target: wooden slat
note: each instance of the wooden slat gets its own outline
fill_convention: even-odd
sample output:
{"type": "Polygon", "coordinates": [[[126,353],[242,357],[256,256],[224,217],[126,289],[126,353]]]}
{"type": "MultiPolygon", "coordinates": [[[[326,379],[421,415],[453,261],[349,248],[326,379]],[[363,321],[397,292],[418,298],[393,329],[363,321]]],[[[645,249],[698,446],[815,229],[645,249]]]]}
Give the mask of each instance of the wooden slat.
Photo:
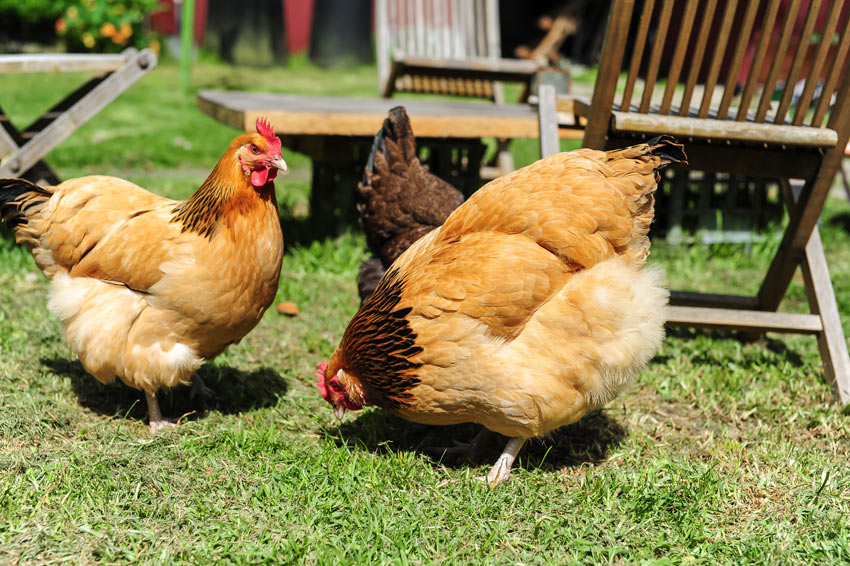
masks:
{"type": "Polygon", "coordinates": [[[819,80],[821,71],[826,61],[828,51],[831,45],[843,4],[843,0],[834,0],[829,8],[826,24],[822,32],[822,36],[817,48],[803,92],[794,111],[793,125],[801,125],[808,111],[814,92],[819,80]]]}
{"type": "Polygon", "coordinates": [[[640,105],[640,112],[648,112],[657,77],[659,68],[673,7],[674,0],[664,0],[653,45],[640,105]]]}
{"type": "Polygon", "coordinates": [[[691,60],[692,61],[686,82],[679,112],[679,116],[685,117],[689,115],[691,99],[695,88],[699,73],[703,63],[703,59],[716,7],[717,0],[708,0],[705,6],[702,16],[700,29],[698,37],[691,60]]]}
{"type": "Polygon", "coordinates": [[[615,0],[611,8],[605,36],[593,94],[592,102],[583,141],[583,146],[601,149],[605,142],[615,95],[616,86],[623,59],[627,35],[623,30],[628,30],[634,5],[634,0],[615,0]]]}
{"type": "Polygon", "coordinates": [[[766,10],[765,18],[762,25],[759,40],[753,56],[750,70],[742,93],[736,118],[737,121],[743,121],[747,118],[750,104],[756,89],[761,73],[762,66],[765,61],[765,53],[772,37],[772,32],[779,6],[782,0],[770,0],[766,10]]]}
{"type": "Polygon", "coordinates": [[[774,332],[815,334],[823,330],[823,326],[820,316],[811,314],[796,314],[733,309],[668,306],[666,325],[671,326],[676,326],[738,330],[745,330],[763,332],[770,331],[774,332]]]}
{"type": "MultiPolygon", "coordinates": [[[[231,126],[246,131],[254,130],[254,122],[257,117],[266,116],[279,134],[330,136],[374,136],[391,108],[400,104],[406,106],[416,137],[451,138],[479,138],[483,137],[536,139],[540,136],[537,111],[526,104],[513,104],[501,105],[419,100],[362,99],[337,97],[320,97],[226,91],[201,91],[198,95],[198,105],[202,111],[231,126]]],[[[561,127],[558,135],[563,138],[574,138],[582,136],[583,130],[561,127]]]]}
{"type": "Polygon", "coordinates": [[[811,0],[800,38],[785,85],[784,91],[774,119],[774,123],[779,124],[784,123],[786,115],[791,103],[794,90],[804,63],[806,54],[810,47],[810,41],[819,12],[823,0],[811,0]]]}
{"type": "Polygon", "coordinates": [[[716,118],[722,120],[726,119],[730,105],[736,89],[738,79],[744,56],[750,41],[753,26],[755,18],[759,5],[759,1],[751,1],[747,5],[742,25],[734,51],[727,78],[725,89],[717,113],[716,118]]]}
{"type": "Polygon", "coordinates": [[[772,54],[772,60],[770,68],[764,84],[761,98],[756,112],[755,121],[760,123],[764,121],[770,106],[778,74],[784,60],[786,51],[792,35],[794,26],[800,6],[801,0],[790,0],[785,15],[786,20],[781,33],[779,42],[772,54]]]}
{"type": "Polygon", "coordinates": [[[735,10],[738,2],[728,1],[725,8],[721,25],[717,35],[717,43],[711,47],[713,54],[707,77],[705,81],[703,100],[698,113],[698,118],[703,118],[707,117],[711,104],[712,98],[719,74],[734,17],[735,10]]]}
{"type": "MultiPolygon", "coordinates": [[[[634,44],[626,82],[620,107],[624,111],[628,111],[639,71],[651,21],[655,0],[645,0],[641,12],[638,31],[634,44]]],[[[627,10],[630,17],[634,2],[629,2],[627,7],[626,3],[620,4],[616,3],[612,6],[609,25],[606,31],[605,40],[606,45],[611,40],[612,44],[622,42],[624,48],[631,21],[623,19],[623,13],[627,10]],[[616,39],[610,36],[618,36],[616,39]]],[[[617,63],[618,67],[616,71],[619,75],[622,58],[622,53],[617,63]]]]}
{"type": "Polygon", "coordinates": [[[839,44],[835,54],[832,66],[825,81],[820,100],[815,110],[811,123],[812,126],[818,127],[822,124],[829,106],[832,95],[834,92],[842,71],[845,71],[850,63],[846,61],[848,50],[850,50],[850,15],[848,15],[844,30],[840,35],[839,44]]]}
{"type": "MultiPolygon", "coordinates": [[[[690,38],[697,7],[700,3],[696,1],[691,1],[686,4],[676,44],[674,48],[674,54],[667,77],[667,84],[664,93],[660,109],[658,114],[665,115],[669,114],[672,103],[672,98],[677,86],[682,66],[690,38]]],[[[624,108],[623,111],[629,111],[624,108]]]]}
{"type": "Polygon", "coordinates": [[[807,245],[805,256],[801,265],[809,304],[813,314],[820,314],[824,330],[818,337],[819,349],[828,381],[833,383],[837,396],[842,404],[850,403],[850,359],[831,280],[818,229],[815,227],[807,245]]]}
{"type": "Polygon", "coordinates": [[[613,111],[612,115],[611,128],[612,132],[638,132],[648,134],[668,134],[684,138],[713,139],[725,142],[736,141],[777,144],[784,144],[794,147],[834,147],[838,140],[837,132],[828,128],[814,128],[803,126],[793,126],[744,122],[744,123],[727,120],[704,119],[621,112],[613,111]]]}
{"type": "Polygon", "coordinates": [[[750,310],[755,310],[758,306],[758,301],[757,297],[723,294],[704,293],[687,291],[682,291],[672,290],[670,297],[670,304],[676,306],[684,306],[714,308],[724,308],[750,310]]]}
{"type": "Polygon", "coordinates": [[[111,72],[121,67],[131,57],[135,54],[137,50],[133,49],[121,54],[110,55],[92,54],[66,54],[56,53],[0,55],[0,73],[66,72],[89,72],[94,73],[111,72]]]}
{"type": "Polygon", "coordinates": [[[411,74],[429,74],[439,76],[467,78],[486,80],[519,81],[528,81],[540,67],[533,61],[524,59],[495,59],[484,57],[474,57],[463,59],[446,59],[427,57],[405,56],[395,60],[401,69],[400,73],[411,74]]]}
{"type": "Polygon", "coordinates": [[[540,137],[540,149],[541,157],[544,158],[559,152],[560,148],[558,132],[558,120],[556,114],[556,88],[551,85],[543,84],[539,86],[538,95],[538,113],[540,137]]]}
{"type": "Polygon", "coordinates": [[[501,43],[498,13],[498,4],[497,0],[485,0],[486,35],[487,45],[486,56],[494,59],[501,57],[501,43]]]}
{"type": "Polygon", "coordinates": [[[390,57],[393,47],[391,43],[389,23],[389,9],[387,0],[376,0],[375,8],[376,24],[376,57],[378,76],[378,85],[379,93],[385,93],[390,70],[390,57]]]}

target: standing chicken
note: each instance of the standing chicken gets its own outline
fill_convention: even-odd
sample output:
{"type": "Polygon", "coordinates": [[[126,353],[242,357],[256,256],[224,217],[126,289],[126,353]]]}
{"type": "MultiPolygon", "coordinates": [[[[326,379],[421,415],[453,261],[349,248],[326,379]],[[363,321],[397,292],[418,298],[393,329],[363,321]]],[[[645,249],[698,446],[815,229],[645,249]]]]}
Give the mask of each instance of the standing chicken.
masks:
{"type": "Polygon", "coordinates": [[[508,478],[514,458],[528,437],[536,437],[570,423],[612,400],[652,356],[662,342],[667,296],[658,271],[642,270],[649,252],[648,230],[653,217],[658,168],[686,159],[683,150],[671,138],[663,137],[625,149],[607,152],[584,149],[552,156],[488,183],[449,216],[443,226],[419,240],[397,259],[377,288],[352,319],[329,363],[318,366],[318,388],[337,414],[375,404],[407,419],[426,424],[478,423],[511,439],[487,477],[491,487],[508,478]]]}
{"type": "Polygon", "coordinates": [[[363,202],[359,207],[362,225],[373,257],[363,262],[358,277],[358,289],[362,302],[371,296],[385,271],[411,244],[443,223],[446,219],[463,201],[462,193],[443,180],[432,174],[422,165],[416,155],[416,142],[405,110],[401,106],[392,108],[375,138],[359,190],[363,202]]]}
{"type": "Polygon", "coordinates": [[[66,341],[88,372],[106,384],[118,376],[125,384],[145,391],[152,433],[172,423],[161,415],[156,396],[159,389],[185,383],[205,360],[211,359],[245,336],[256,325],[276,294],[284,247],[273,185],[277,172],[288,170],[281,154],[281,143],[266,120],[257,120],[257,132],[236,137],[207,179],[189,199],[179,202],[155,195],[125,180],[106,176],[91,176],[68,180],[54,187],[43,188],[22,179],[0,179],[0,214],[14,231],[17,241],[28,246],[38,266],[51,281],[49,306],[62,322],[66,341]]]}

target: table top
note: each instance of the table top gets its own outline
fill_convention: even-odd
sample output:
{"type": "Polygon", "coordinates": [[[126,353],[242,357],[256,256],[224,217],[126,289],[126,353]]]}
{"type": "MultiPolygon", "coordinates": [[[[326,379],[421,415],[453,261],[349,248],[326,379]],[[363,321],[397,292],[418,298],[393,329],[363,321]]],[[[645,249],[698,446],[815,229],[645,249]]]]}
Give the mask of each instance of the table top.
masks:
{"type": "MultiPolygon", "coordinates": [[[[200,109],[207,114],[237,129],[253,131],[257,117],[266,117],[279,135],[358,136],[373,136],[380,128],[390,109],[400,105],[404,106],[410,118],[414,134],[420,138],[539,138],[538,114],[535,108],[525,104],[500,105],[460,101],[405,100],[378,98],[370,99],[339,97],[322,97],[234,91],[200,91],[197,98],[200,109]]],[[[583,129],[560,128],[559,135],[563,138],[582,138],[583,129]]]]}

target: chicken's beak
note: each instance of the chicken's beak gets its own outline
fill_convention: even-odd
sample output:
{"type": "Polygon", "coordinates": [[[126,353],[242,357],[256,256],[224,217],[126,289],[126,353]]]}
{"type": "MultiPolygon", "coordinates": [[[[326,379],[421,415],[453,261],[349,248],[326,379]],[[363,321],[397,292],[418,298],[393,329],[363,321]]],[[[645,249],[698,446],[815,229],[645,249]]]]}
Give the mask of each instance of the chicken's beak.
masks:
{"type": "Polygon", "coordinates": [[[343,417],[345,413],[346,409],[344,405],[341,404],[334,407],[334,413],[337,419],[342,420],[343,417]]]}
{"type": "Polygon", "coordinates": [[[281,156],[278,158],[270,161],[269,164],[279,170],[284,174],[288,173],[288,167],[286,163],[281,156]]]}

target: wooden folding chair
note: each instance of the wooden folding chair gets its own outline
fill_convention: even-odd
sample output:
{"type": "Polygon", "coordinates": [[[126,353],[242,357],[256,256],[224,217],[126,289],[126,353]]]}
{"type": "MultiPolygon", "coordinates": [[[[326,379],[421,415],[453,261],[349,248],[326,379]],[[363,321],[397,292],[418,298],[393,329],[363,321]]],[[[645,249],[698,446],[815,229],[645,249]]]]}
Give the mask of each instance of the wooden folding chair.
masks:
{"type": "MultiPolygon", "coordinates": [[[[603,149],[622,147],[659,134],[671,134],[685,144],[691,168],[706,171],[720,171],[780,179],[790,220],[757,297],[673,291],[668,325],[735,329],[758,333],[769,331],[816,334],[825,372],[842,404],[850,401],[850,361],[824,253],[816,225],[850,135],[850,11],[848,2],[811,0],[803,11],[801,0],[729,1],[718,11],[718,0],[644,0],[634,35],[629,34],[635,0],[614,0],[606,34],[593,97],[586,114],[585,146],[603,149]],[[799,264],[801,268],[811,314],[793,314],[776,312],[799,264]],[[677,33],[669,33],[674,8],[682,8],[677,33]],[[624,60],[629,37],[634,38],[630,59],[624,60]],[[752,64],[747,74],[740,71],[746,59],[752,64]],[[802,180],[795,188],[790,179],[802,180]],[[822,38],[816,44],[808,38],[822,38]]],[[[541,115],[552,112],[541,105],[541,115]]]]}
{"type": "Polygon", "coordinates": [[[25,176],[55,184],[60,180],[41,159],[52,149],[143,76],[152,70],[157,64],[157,57],[149,48],[141,51],[131,48],[118,55],[84,54],[30,54],[0,55],[0,73],[53,72],[92,72],[95,76],[54,106],[29,126],[20,131],[13,125],[8,115],[0,109],[0,177],[25,176]]]}

